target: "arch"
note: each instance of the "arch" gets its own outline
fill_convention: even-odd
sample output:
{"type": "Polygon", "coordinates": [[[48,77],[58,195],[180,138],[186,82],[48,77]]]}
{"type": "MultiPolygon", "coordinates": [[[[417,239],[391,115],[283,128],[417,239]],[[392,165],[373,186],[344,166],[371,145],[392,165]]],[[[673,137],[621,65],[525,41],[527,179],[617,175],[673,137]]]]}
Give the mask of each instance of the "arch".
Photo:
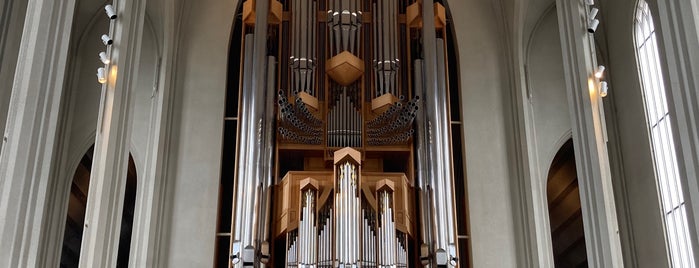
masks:
{"type": "MultiPolygon", "coordinates": [[[[92,158],[94,151],[94,143],[86,151],[75,168],[68,198],[68,206],[66,210],[65,217],[66,224],[62,242],[62,246],[60,260],[60,267],[78,267],[80,253],[82,240],[83,226],[87,203],[87,197],[89,190],[92,162],[92,158]]],[[[129,251],[131,243],[131,236],[132,232],[137,188],[137,176],[135,164],[131,155],[129,155],[129,159],[127,175],[126,186],[122,216],[120,238],[117,261],[117,267],[128,267],[129,251]]]]}
{"type": "Polygon", "coordinates": [[[587,267],[587,258],[584,233],[577,173],[575,165],[575,159],[572,139],[569,139],[559,150],[553,160],[547,176],[547,197],[551,231],[552,245],[554,256],[555,267],[587,267]]]}

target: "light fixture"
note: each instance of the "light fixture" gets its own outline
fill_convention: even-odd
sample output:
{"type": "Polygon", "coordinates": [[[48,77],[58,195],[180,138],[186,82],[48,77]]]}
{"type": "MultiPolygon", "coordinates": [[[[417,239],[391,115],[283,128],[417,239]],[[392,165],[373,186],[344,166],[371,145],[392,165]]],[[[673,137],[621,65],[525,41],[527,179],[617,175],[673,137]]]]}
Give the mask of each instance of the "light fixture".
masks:
{"type": "Polygon", "coordinates": [[[97,71],[98,82],[102,84],[106,83],[107,82],[106,69],[103,67],[99,67],[97,71]]]}
{"type": "Polygon", "coordinates": [[[595,72],[594,76],[599,79],[603,77],[606,69],[606,67],[602,65],[599,65],[595,71],[595,72]]]}
{"type": "Polygon", "coordinates": [[[110,45],[114,42],[113,41],[107,34],[103,34],[101,37],[101,39],[105,46],[106,45],[110,45]]]}
{"type": "Polygon", "coordinates": [[[590,20],[595,19],[599,11],[599,10],[600,9],[592,7],[594,8],[591,8],[590,12],[589,13],[589,18],[590,20]]]}
{"type": "Polygon", "coordinates": [[[598,19],[593,19],[595,20],[591,20],[588,24],[588,28],[587,29],[589,33],[595,33],[597,28],[598,27],[600,22],[599,21],[598,19]]]}
{"type": "Polygon", "coordinates": [[[99,54],[99,58],[101,62],[105,64],[105,65],[110,63],[110,60],[106,53],[107,52],[100,52],[99,54]]]}
{"type": "Polygon", "coordinates": [[[606,81],[602,81],[601,83],[600,81],[599,91],[599,95],[602,97],[606,97],[608,93],[608,83],[606,81]]]}
{"type": "Polygon", "coordinates": [[[113,20],[117,18],[117,15],[114,8],[111,4],[109,4],[105,6],[105,11],[109,19],[113,20]]]}
{"type": "Polygon", "coordinates": [[[590,6],[594,5],[594,0],[585,0],[585,4],[590,6]]]}

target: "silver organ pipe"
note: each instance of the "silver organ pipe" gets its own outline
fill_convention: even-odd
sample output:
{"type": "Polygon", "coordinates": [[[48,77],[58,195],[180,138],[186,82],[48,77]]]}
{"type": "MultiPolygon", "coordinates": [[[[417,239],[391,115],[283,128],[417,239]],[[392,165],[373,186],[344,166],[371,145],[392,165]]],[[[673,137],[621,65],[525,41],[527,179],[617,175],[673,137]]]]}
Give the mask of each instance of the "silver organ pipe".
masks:
{"type": "Polygon", "coordinates": [[[302,198],[301,219],[299,222],[299,240],[298,244],[300,249],[298,258],[299,262],[299,267],[315,267],[317,260],[317,247],[316,247],[318,232],[317,234],[315,209],[317,191],[308,189],[302,192],[302,198]]]}
{"type": "Polygon", "coordinates": [[[450,149],[449,115],[445,105],[448,101],[445,72],[445,56],[443,40],[436,37],[433,0],[425,0],[422,5],[423,25],[423,52],[424,58],[423,67],[424,75],[423,80],[425,100],[425,119],[421,127],[426,129],[424,153],[417,156],[426,159],[427,177],[422,182],[423,191],[433,191],[433,194],[429,195],[431,209],[431,227],[434,235],[430,241],[435,241],[431,247],[435,264],[439,266],[451,264],[455,266],[457,261],[455,242],[454,203],[452,184],[452,166],[450,149]]]}
{"type": "Polygon", "coordinates": [[[379,241],[380,251],[379,249],[380,258],[378,263],[379,267],[393,267],[396,263],[395,254],[396,256],[396,235],[395,224],[393,216],[392,194],[390,191],[382,190],[378,192],[379,212],[378,217],[379,215],[379,241]]]}
{"type": "Polygon", "coordinates": [[[291,54],[289,64],[291,71],[292,91],[296,94],[299,92],[305,92],[313,96],[317,96],[315,90],[315,77],[314,73],[316,66],[316,44],[317,34],[316,30],[317,20],[317,16],[315,16],[315,10],[317,10],[317,5],[316,1],[308,0],[296,0],[292,2],[292,26],[291,24],[292,36],[291,54]]]}
{"type": "Polygon", "coordinates": [[[335,195],[336,217],[337,221],[335,245],[335,253],[338,263],[342,266],[352,266],[357,265],[359,258],[359,241],[355,238],[359,233],[358,219],[361,215],[359,209],[358,184],[358,169],[353,163],[345,162],[338,166],[338,173],[337,192],[335,195]]]}
{"type": "MultiPolygon", "coordinates": [[[[238,158],[238,173],[239,183],[236,194],[236,202],[235,223],[232,236],[237,245],[233,248],[245,251],[244,249],[254,245],[256,236],[254,233],[254,222],[257,218],[258,212],[255,206],[259,194],[258,189],[258,178],[255,173],[259,170],[259,162],[255,161],[261,148],[255,148],[260,144],[254,141],[257,139],[257,119],[262,113],[262,108],[260,103],[264,97],[264,91],[253,90],[254,72],[244,72],[243,81],[243,94],[242,109],[244,113],[241,117],[240,125],[241,129],[240,146],[240,151],[241,155],[238,158]]],[[[246,34],[244,43],[245,51],[245,66],[253,67],[253,51],[255,38],[253,34],[246,34]]],[[[231,255],[240,258],[247,254],[242,254],[245,252],[231,252],[231,255]]],[[[254,260],[243,259],[243,262],[250,262],[254,260]]]]}
{"type": "MultiPolygon", "coordinates": [[[[273,175],[274,134],[273,136],[275,122],[274,105],[276,82],[276,58],[273,56],[267,56],[267,87],[265,93],[265,106],[263,147],[261,168],[262,168],[261,176],[262,184],[262,199],[261,212],[258,230],[261,230],[259,234],[260,236],[259,241],[269,243],[269,228],[266,227],[270,225],[272,195],[271,190],[273,183],[273,175]]],[[[261,257],[265,259],[265,263],[269,258],[270,252],[261,252],[261,257]]]]}
{"type": "Polygon", "coordinates": [[[389,93],[393,95],[400,95],[397,91],[397,82],[396,75],[400,67],[397,27],[398,1],[377,1],[373,6],[373,20],[378,23],[373,24],[374,49],[373,54],[373,58],[374,78],[376,91],[373,97],[378,97],[389,93]]]}

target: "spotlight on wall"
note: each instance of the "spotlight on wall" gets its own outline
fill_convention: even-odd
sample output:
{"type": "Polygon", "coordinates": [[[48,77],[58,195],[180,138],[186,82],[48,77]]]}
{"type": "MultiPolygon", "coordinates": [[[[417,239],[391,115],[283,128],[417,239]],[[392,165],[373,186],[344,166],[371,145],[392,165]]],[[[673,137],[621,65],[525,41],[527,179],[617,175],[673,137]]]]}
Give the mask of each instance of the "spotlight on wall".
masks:
{"type": "Polygon", "coordinates": [[[593,19],[595,20],[591,20],[588,24],[588,28],[587,29],[589,33],[595,33],[597,28],[598,27],[600,22],[599,21],[598,19],[593,19]]]}
{"type": "Polygon", "coordinates": [[[605,81],[601,81],[600,84],[599,95],[602,97],[606,97],[608,93],[608,83],[605,81]]]}
{"type": "Polygon", "coordinates": [[[595,74],[594,74],[596,78],[601,79],[604,75],[604,73],[606,69],[606,67],[602,65],[599,65],[595,71],[595,74]]]}
{"type": "Polygon", "coordinates": [[[114,8],[111,4],[109,4],[105,6],[105,11],[109,19],[113,20],[117,18],[117,15],[114,8]]]}
{"type": "Polygon", "coordinates": [[[595,19],[599,11],[599,9],[597,8],[592,8],[589,13],[589,18],[590,20],[595,19]]]}
{"type": "Polygon", "coordinates": [[[107,34],[103,34],[101,37],[102,41],[105,45],[112,45],[113,41],[107,34]]]}
{"type": "Polygon", "coordinates": [[[102,84],[106,83],[107,82],[106,69],[103,67],[99,67],[97,71],[98,82],[102,84]]]}
{"type": "Polygon", "coordinates": [[[100,52],[99,54],[99,58],[101,62],[105,64],[109,64],[110,62],[110,60],[106,53],[107,52],[100,52]]]}

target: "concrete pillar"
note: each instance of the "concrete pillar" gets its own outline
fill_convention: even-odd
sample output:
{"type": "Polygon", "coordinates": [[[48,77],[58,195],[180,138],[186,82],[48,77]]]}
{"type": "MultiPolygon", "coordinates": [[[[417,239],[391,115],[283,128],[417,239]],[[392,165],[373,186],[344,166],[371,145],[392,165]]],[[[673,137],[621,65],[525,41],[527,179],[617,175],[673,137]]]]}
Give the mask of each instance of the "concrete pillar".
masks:
{"type": "Polygon", "coordinates": [[[577,171],[578,175],[588,261],[589,267],[623,267],[623,263],[611,177],[606,140],[606,134],[602,100],[598,93],[598,81],[593,74],[596,67],[594,36],[587,32],[588,8],[581,0],[556,0],[566,83],[571,119],[577,171]]]}
{"type": "Polygon", "coordinates": [[[664,0],[662,1],[648,1],[651,8],[658,11],[654,14],[662,67],[670,114],[673,127],[677,157],[687,210],[688,225],[693,248],[695,265],[699,266],[699,244],[698,240],[699,228],[699,96],[698,92],[699,86],[699,38],[697,22],[699,20],[694,13],[699,3],[695,1],[681,0],[664,0]]]}
{"type": "MultiPolygon", "coordinates": [[[[7,0],[0,4],[0,134],[4,133],[8,112],[12,85],[18,58],[20,44],[26,11],[27,4],[27,0],[7,0]]],[[[0,141],[0,150],[2,149],[3,143],[0,141]]]]}
{"type": "Polygon", "coordinates": [[[115,267],[118,251],[124,194],[127,174],[132,114],[131,91],[137,83],[141,43],[145,14],[145,0],[115,0],[114,3],[118,16],[109,29],[114,43],[110,48],[111,62],[108,72],[108,81],[104,84],[96,133],[95,147],[85,219],[79,267],[115,267]]]}
{"type": "Polygon", "coordinates": [[[26,8],[26,15],[12,91],[2,149],[0,153],[0,267],[44,267],[41,247],[48,230],[44,227],[47,190],[52,182],[51,177],[58,119],[63,91],[67,57],[75,6],[75,0],[56,1],[52,0],[28,0],[26,8]]]}

